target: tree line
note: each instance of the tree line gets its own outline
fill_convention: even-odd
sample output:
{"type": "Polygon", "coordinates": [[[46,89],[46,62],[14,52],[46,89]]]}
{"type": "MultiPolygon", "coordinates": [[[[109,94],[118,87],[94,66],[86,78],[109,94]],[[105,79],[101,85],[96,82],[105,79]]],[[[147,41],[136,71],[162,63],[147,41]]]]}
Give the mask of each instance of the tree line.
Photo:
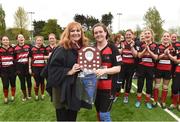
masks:
{"type": "MultiPolygon", "coordinates": [[[[60,26],[57,22],[57,19],[50,19],[46,21],[42,20],[38,21],[34,20],[33,23],[33,28],[34,26],[33,32],[32,31],[27,29],[29,22],[28,14],[23,7],[18,7],[17,11],[15,11],[14,18],[14,27],[8,28],[6,28],[5,19],[5,12],[3,9],[1,3],[0,6],[0,36],[5,34],[12,40],[16,39],[16,37],[19,33],[23,34],[28,41],[30,36],[33,33],[33,36],[40,35],[42,35],[46,40],[47,38],[49,33],[54,33],[59,40],[59,38],[61,33],[63,32],[64,28],[60,26]]],[[[93,37],[91,33],[91,29],[93,25],[99,22],[103,23],[107,26],[110,31],[112,31],[112,26],[111,26],[113,18],[113,16],[111,12],[102,15],[100,20],[91,15],[75,14],[73,18],[75,22],[76,21],[79,22],[83,27],[85,31],[86,36],[91,39],[93,39],[93,37]]],[[[143,17],[144,21],[144,27],[146,27],[150,28],[154,31],[155,35],[155,40],[158,41],[160,40],[163,32],[164,31],[163,26],[165,20],[162,20],[160,14],[156,8],[157,7],[152,7],[147,10],[143,17]]],[[[138,37],[142,30],[138,25],[135,32],[138,37]]],[[[177,29],[172,28],[168,30],[173,33],[178,31],[178,27],[177,29]]],[[[120,31],[118,32],[123,34],[126,30],[118,30],[120,31]]]]}

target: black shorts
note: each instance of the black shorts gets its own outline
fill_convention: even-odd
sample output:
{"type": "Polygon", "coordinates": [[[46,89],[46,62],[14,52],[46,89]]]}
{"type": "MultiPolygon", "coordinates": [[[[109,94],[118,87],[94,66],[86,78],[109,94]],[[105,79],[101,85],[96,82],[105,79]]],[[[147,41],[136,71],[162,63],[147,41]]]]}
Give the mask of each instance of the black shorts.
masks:
{"type": "Polygon", "coordinates": [[[45,67],[32,67],[32,71],[33,75],[38,75],[39,77],[41,73],[43,68],[45,67]]]}
{"type": "Polygon", "coordinates": [[[112,106],[113,100],[113,98],[111,98],[111,90],[97,90],[96,98],[95,103],[96,111],[99,112],[106,112],[110,111],[112,106]]]}
{"type": "Polygon", "coordinates": [[[155,78],[162,78],[166,80],[170,80],[172,77],[172,72],[171,71],[167,71],[156,69],[155,72],[155,78]]]}
{"type": "Polygon", "coordinates": [[[25,75],[29,74],[29,68],[28,64],[24,64],[18,63],[16,65],[16,72],[17,74],[21,74],[25,75]]]}

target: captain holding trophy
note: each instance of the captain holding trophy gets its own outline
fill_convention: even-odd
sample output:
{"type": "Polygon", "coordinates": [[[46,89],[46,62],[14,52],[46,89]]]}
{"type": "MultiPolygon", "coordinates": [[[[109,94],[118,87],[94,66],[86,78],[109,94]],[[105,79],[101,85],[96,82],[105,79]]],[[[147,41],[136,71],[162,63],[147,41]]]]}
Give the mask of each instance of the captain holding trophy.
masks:
{"type": "Polygon", "coordinates": [[[97,113],[97,117],[98,121],[111,121],[110,112],[113,102],[114,99],[116,86],[117,86],[118,78],[117,76],[120,71],[122,58],[118,51],[118,49],[112,44],[108,41],[109,37],[109,33],[106,26],[105,25],[101,23],[96,23],[92,29],[92,31],[93,35],[96,41],[96,43],[94,47],[85,47],[78,51],[78,64],[80,65],[82,73],[81,71],[77,77],[81,79],[79,83],[83,86],[81,87],[78,86],[78,88],[81,92],[81,94],[76,96],[80,96],[81,100],[88,102],[86,103],[93,104],[94,102],[97,113]],[[83,89],[80,90],[79,88],[83,89]]]}

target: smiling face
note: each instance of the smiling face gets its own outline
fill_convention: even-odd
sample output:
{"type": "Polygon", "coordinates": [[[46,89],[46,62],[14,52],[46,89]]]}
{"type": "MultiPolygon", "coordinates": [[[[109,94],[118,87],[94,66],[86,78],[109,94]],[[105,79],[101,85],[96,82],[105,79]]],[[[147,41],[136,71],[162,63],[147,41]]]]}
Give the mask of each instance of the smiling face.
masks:
{"type": "Polygon", "coordinates": [[[152,41],[153,36],[150,30],[146,30],[144,33],[144,40],[147,42],[152,41]]]}
{"type": "Polygon", "coordinates": [[[24,44],[25,39],[23,35],[21,34],[19,34],[17,38],[18,43],[20,44],[24,44]]]}
{"type": "Polygon", "coordinates": [[[35,40],[35,44],[37,47],[41,47],[43,44],[43,37],[39,36],[37,36],[35,40]]]}
{"type": "Polygon", "coordinates": [[[2,45],[5,46],[9,46],[10,44],[9,38],[7,36],[3,36],[2,39],[2,45]]]}
{"type": "Polygon", "coordinates": [[[131,42],[129,41],[133,40],[133,33],[131,31],[127,31],[125,34],[125,39],[127,42],[131,42]]]}
{"type": "Polygon", "coordinates": [[[54,34],[49,34],[48,39],[50,44],[52,45],[56,44],[56,38],[54,34]]]}
{"type": "Polygon", "coordinates": [[[175,33],[171,35],[171,39],[172,43],[175,43],[177,40],[177,33],[176,35],[175,33]]]}
{"type": "Polygon", "coordinates": [[[106,40],[107,32],[104,31],[103,27],[99,26],[95,27],[93,31],[94,37],[97,42],[104,42],[102,41],[106,40]]]}
{"type": "Polygon", "coordinates": [[[73,43],[77,43],[81,38],[81,33],[82,33],[80,29],[76,27],[74,27],[70,29],[69,37],[72,42],[73,43]]]}
{"type": "Polygon", "coordinates": [[[165,32],[162,37],[162,43],[166,44],[170,42],[170,34],[167,32],[165,32]]]}

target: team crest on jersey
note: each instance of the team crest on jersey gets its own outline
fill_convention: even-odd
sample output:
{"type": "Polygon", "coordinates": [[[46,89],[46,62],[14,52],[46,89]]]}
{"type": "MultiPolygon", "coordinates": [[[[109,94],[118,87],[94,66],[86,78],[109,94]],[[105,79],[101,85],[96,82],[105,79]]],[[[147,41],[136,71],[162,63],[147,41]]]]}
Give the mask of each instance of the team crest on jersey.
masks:
{"type": "Polygon", "coordinates": [[[117,55],[116,58],[117,62],[123,61],[122,60],[122,59],[121,55],[117,55]]]}
{"type": "Polygon", "coordinates": [[[23,50],[25,51],[29,51],[29,49],[27,48],[25,49],[23,50]]]}

